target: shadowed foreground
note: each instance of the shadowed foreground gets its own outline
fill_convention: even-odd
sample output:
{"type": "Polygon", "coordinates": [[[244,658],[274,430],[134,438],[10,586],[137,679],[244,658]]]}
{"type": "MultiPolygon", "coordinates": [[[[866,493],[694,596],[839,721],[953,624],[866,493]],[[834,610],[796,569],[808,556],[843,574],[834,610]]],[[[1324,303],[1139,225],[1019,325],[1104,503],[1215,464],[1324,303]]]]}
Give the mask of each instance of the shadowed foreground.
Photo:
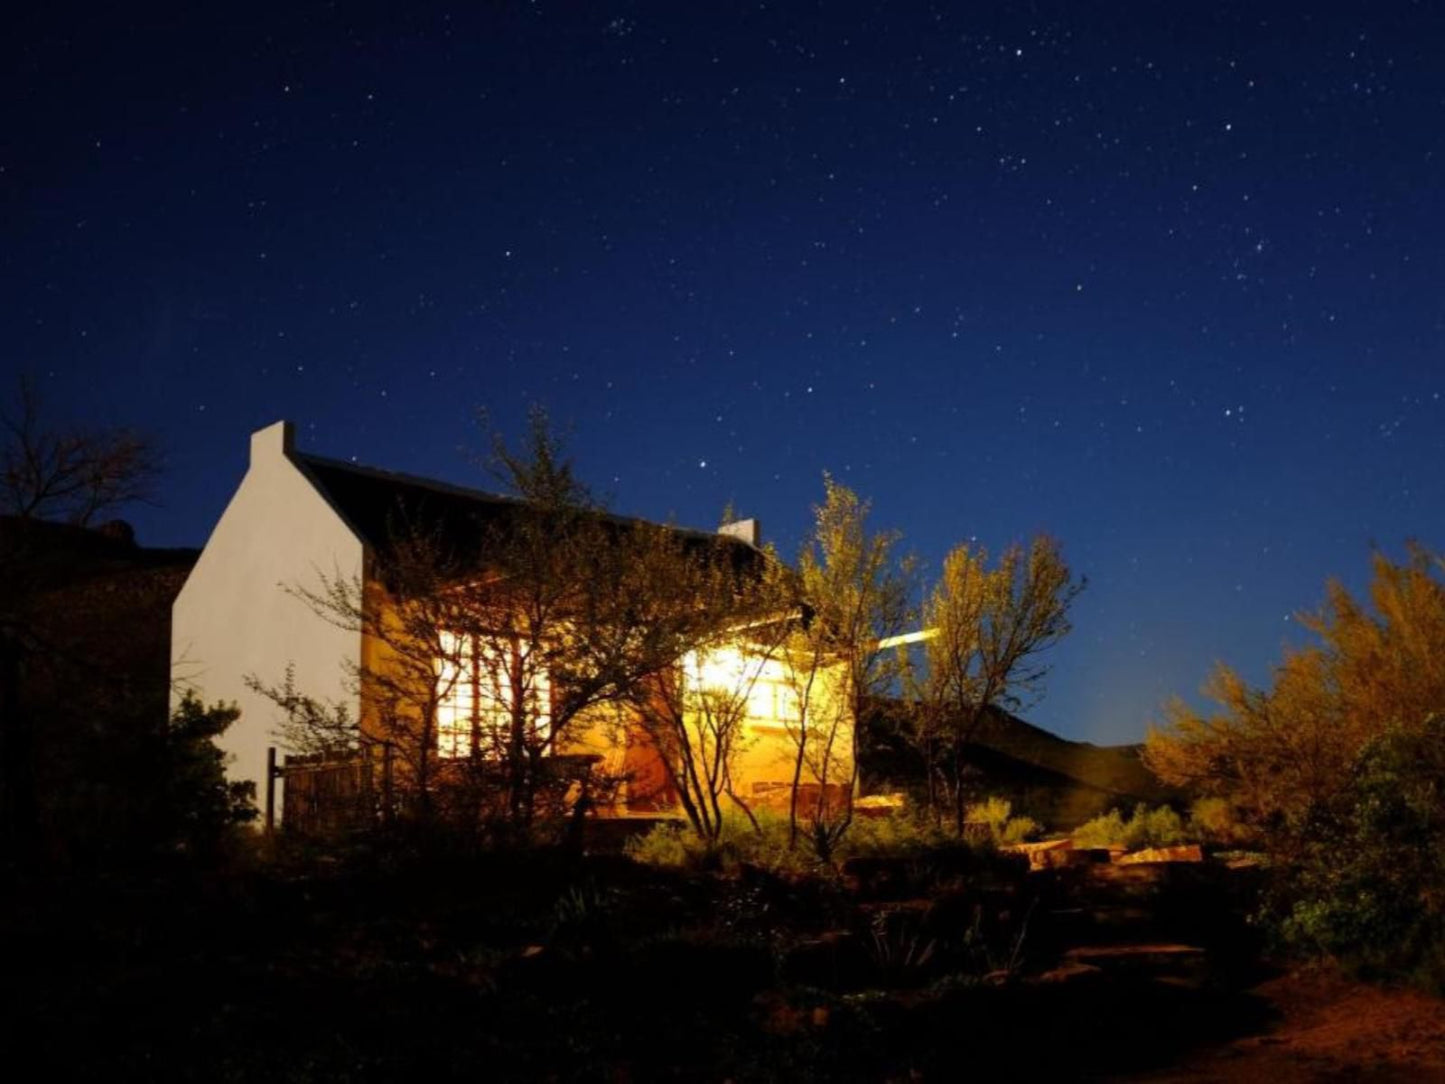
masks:
{"type": "Polygon", "coordinates": [[[1063,950],[1038,909],[1031,951],[1038,964],[1015,979],[927,978],[925,966],[899,948],[872,946],[860,957],[871,977],[849,977],[850,956],[816,931],[841,905],[830,889],[758,879],[670,875],[609,858],[570,862],[534,856],[428,867],[346,869],[317,876],[266,872],[179,880],[33,885],[8,894],[2,939],[11,989],[26,993],[5,1021],[7,1049],[34,1052],[63,1076],[200,1080],[452,1078],[621,1080],[952,1079],[965,1069],[998,1078],[1118,1078],[1141,1074],[1151,1080],[1311,1079],[1310,1072],[1428,1072],[1441,1067],[1445,1016],[1439,1003],[1409,995],[1324,986],[1308,997],[1294,980],[1276,979],[1252,990],[1260,974],[1222,950],[1159,946],[1121,953],[1099,945],[1063,950]]]}

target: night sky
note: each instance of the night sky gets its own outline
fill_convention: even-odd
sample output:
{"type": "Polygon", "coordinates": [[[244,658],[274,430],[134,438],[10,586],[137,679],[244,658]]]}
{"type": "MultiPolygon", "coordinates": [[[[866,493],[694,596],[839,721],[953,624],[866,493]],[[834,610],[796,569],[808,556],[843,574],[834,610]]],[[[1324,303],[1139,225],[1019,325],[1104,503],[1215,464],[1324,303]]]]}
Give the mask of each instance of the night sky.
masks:
{"type": "Polygon", "coordinates": [[[729,499],[787,551],[794,550],[827,469],[865,496],[930,568],[959,539],[998,545],[1047,529],[1090,582],[1034,720],[1073,738],[1134,741],[1169,694],[1192,694],[1218,658],[1261,680],[1332,573],[1362,585],[1372,543],[1398,554],[1407,537],[1445,546],[1445,8],[1428,4],[771,4],[490,3],[382,12],[338,3],[77,10],[38,4],[4,33],[0,141],[0,370],[34,372],[57,420],[132,424],[154,432],[169,454],[160,506],[130,512],[143,543],[201,545],[244,468],[248,431],[286,416],[306,450],[470,484],[491,484],[463,455],[480,405],[513,432],[533,401],[569,429],[578,469],[625,512],[711,527],[729,499]]]}

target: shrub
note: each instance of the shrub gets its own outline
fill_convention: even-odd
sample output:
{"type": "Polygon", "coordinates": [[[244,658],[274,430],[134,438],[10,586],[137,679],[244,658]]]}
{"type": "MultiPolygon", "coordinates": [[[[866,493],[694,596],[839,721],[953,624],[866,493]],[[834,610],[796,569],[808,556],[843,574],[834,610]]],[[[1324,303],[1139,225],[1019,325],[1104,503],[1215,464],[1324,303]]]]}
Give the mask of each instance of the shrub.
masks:
{"type": "Polygon", "coordinates": [[[900,813],[889,817],[858,819],[852,826],[841,847],[842,857],[876,857],[916,855],[938,846],[954,842],[956,837],[946,834],[934,824],[906,813],[900,813]]]}
{"type": "Polygon", "coordinates": [[[1131,816],[1126,818],[1115,808],[1077,828],[1072,834],[1075,844],[1085,847],[1102,847],[1121,846],[1128,850],[1174,845],[1185,841],[1190,835],[1178,813],[1169,806],[1150,807],[1142,804],[1135,807],[1131,816]]]}
{"type": "Polygon", "coordinates": [[[1102,848],[1116,845],[1123,846],[1127,833],[1126,821],[1117,809],[1111,809],[1106,813],[1096,817],[1075,829],[1072,834],[1073,841],[1078,846],[1092,848],[1102,848]]]}
{"type": "Polygon", "coordinates": [[[1202,797],[1192,803],[1187,822],[1187,834],[1192,838],[1221,847],[1245,847],[1255,841],[1256,834],[1240,820],[1234,807],[1228,800],[1220,797],[1202,797]]]}
{"type": "MultiPolygon", "coordinates": [[[[827,872],[853,857],[927,858],[944,852],[977,851],[979,847],[961,841],[932,822],[905,814],[855,820],[832,855],[834,866],[820,862],[805,835],[800,833],[796,846],[790,847],[787,818],[767,811],[756,812],[757,828],[743,814],[726,817],[717,845],[709,849],[690,827],[681,822],[661,824],[626,843],[625,854],[637,861],[658,867],[732,870],[744,862],[788,875],[827,872]]],[[[991,825],[989,846],[1020,841],[1038,833],[1038,824],[1028,817],[1012,817],[1006,800],[992,807],[1003,815],[991,825]]]]}
{"type": "Polygon", "coordinates": [[[1023,842],[1037,835],[1041,827],[1030,817],[1012,815],[1012,805],[1010,801],[996,796],[992,796],[979,803],[967,807],[965,818],[968,823],[986,825],[991,842],[998,846],[1023,842]]]}
{"type": "Polygon", "coordinates": [[[789,847],[789,825],[786,817],[766,811],[757,811],[756,825],[741,813],[725,815],[718,841],[711,847],[686,824],[662,824],[627,843],[624,853],[638,861],[662,867],[702,869],[709,868],[735,869],[740,863],[748,863],[779,872],[801,873],[816,869],[820,866],[806,838],[801,833],[796,847],[789,847]]]}
{"type": "Polygon", "coordinates": [[[645,834],[629,838],[624,847],[624,853],[638,862],[649,865],[670,868],[679,868],[688,864],[693,854],[693,849],[688,845],[697,838],[685,825],[680,822],[657,824],[645,834]]]}
{"type": "Polygon", "coordinates": [[[1152,809],[1141,804],[1135,808],[1125,841],[1130,850],[1152,847],[1170,846],[1184,842],[1186,835],[1183,820],[1175,810],[1168,806],[1160,806],[1152,809]]]}
{"type": "Polygon", "coordinates": [[[1004,845],[1009,845],[1021,843],[1037,838],[1041,831],[1041,825],[1030,817],[1024,816],[1012,817],[1006,821],[998,838],[997,842],[1004,845]]]}
{"type": "Polygon", "coordinates": [[[1339,801],[1314,812],[1305,845],[1293,860],[1282,865],[1273,909],[1285,942],[1309,953],[1332,957],[1347,968],[1369,975],[1406,975],[1439,992],[1445,979],[1445,798],[1445,719],[1434,717],[1414,730],[1395,728],[1367,744],[1353,762],[1350,781],[1339,801]]]}

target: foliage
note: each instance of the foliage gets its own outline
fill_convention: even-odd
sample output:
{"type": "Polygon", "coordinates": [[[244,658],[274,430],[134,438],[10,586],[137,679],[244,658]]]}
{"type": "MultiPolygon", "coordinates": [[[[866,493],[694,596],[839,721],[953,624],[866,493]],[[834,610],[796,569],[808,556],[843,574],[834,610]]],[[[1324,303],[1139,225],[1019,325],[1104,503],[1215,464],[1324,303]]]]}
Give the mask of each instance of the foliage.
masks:
{"type": "Polygon", "coordinates": [[[918,856],[940,847],[956,844],[956,838],[943,831],[931,818],[922,818],[903,812],[887,816],[856,819],[839,858],[864,857],[897,857],[918,856]]]}
{"type": "Polygon", "coordinates": [[[1177,701],[1168,707],[1166,726],[1149,731],[1145,762],[1165,782],[1229,800],[1248,824],[1268,832],[1276,852],[1304,843],[1317,824],[1319,813],[1337,803],[1352,779],[1352,766],[1365,745],[1394,727],[1417,728],[1445,702],[1445,565],[1437,554],[1415,544],[1402,564],[1375,553],[1369,607],[1360,603],[1337,581],[1329,584],[1326,604],[1319,613],[1300,617],[1317,642],[1286,654],[1267,689],[1250,688],[1234,670],[1221,665],[1205,688],[1224,710],[1206,718],[1177,701]]]}
{"type": "Polygon", "coordinates": [[[787,727],[795,748],[789,807],[790,840],[796,845],[801,819],[808,839],[819,859],[827,861],[853,823],[852,797],[858,778],[856,727],[868,701],[897,682],[899,659],[878,649],[881,641],[902,631],[909,618],[908,595],[912,563],[897,557],[898,533],[870,531],[867,521],[870,506],[853,491],[824,474],[824,502],[813,507],[813,527],[800,552],[797,572],[799,592],[807,609],[807,618],[795,624],[780,656],[798,715],[787,727]],[[799,805],[804,781],[816,788],[817,799],[799,805]],[[830,788],[843,799],[830,801],[830,788]]]}
{"type": "Polygon", "coordinates": [[[1220,847],[1238,848],[1247,847],[1257,842],[1258,833],[1240,819],[1238,812],[1229,800],[1219,797],[1199,797],[1191,803],[1187,820],[1186,833],[1190,839],[1220,847]]]}
{"type": "Polygon", "coordinates": [[[1281,931],[1287,941],[1308,951],[1326,954],[1367,973],[1410,973],[1437,991],[1445,988],[1445,794],[1445,717],[1433,716],[1421,728],[1393,728],[1368,743],[1355,759],[1339,805],[1320,815],[1291,866],[1276,903],[1281,909],[1281,931]]]}
{"type": "Polygon", "coordinates": [[[735,869],[743,863],[782,873],[800,874],[819,871],[821,867],[812,851],[793,846],[787,817],[760,809],[750,818],[739,812],[725,814],[714,838],[706,839],[682,823],[657,825],[646,834],[627,842],[626,853],[637,861],[654,866],[693,869],[735,869]]]}
{"type": "Polygon", "coordinates": [[[1191,837],[1184,821],[1176,811],[1168,806],[1150,807],[1140,803],[1127,818],[1119,810],[1114,809],[1081,825],[1071,833],[1074,843],[1084,847],[1100,847],[1122,846],[1127,850],[1176,845],[1191,837]]]}
{"type": "Polygon", "coordinates": [[[1355,600],[1337,581],[1330,584],[1324,609],[1302,619],[1316,641],[1285,656],[1267,689],[1251,689],[1233,671],[1221,666],[1208,687],[1224,709],[1208,719],[1174,703],[1167,728],[1150,731],[1145,760],[1164,780],[1224,801],[1267,850],[1273,877],[1265,914],[1287,944],[1375,973],[1413,973],[1437,987],[1445,974],[1444,855],[1445,731],[1439,715],[1445,690],[1445,559],[1422,546],[1412,544],[1403,563],[1375,553],[1368,605],[1355,600]]]}
{"type": "Polygon", "coordinates": [[[651,545],[628,554],[634,566],[628,578],[633,606],[631,621],[651,646],[654,668],[626,688],[622,698],[633,724],[656,752],[670,789],[705,848],[715,850],[727,830],[726,821],[736,811],[751,819],[752,812],[733,784],[737,757],[752,739],[746,727],[753,690],[784,651],[796,607],[795,585],[771,551],[741,566],[723,551],[704,554],[689,550],[667,529],[647,527],[651,545]]]}
{"type": "Polygon", "coordinates": [[[1042,827],[1029,816],[1012,816],[1012,802],[994,795],[981,802],[969,805],[964,813],[967,824],[986,826],[991,840],[995,845],[1008,845],[1024,842],[1037,836],[1042,827]]]}
{"type": "Polygon", "coordinates": [[[904,815],[858,818],[833,853],[830,862],[822,862],[813,850],[792,846],[787,818],[767,811],[757,811],[754,823],[740,814],[727,817],[716,846],[710,847],[682,823],[657,825],[648,832],[627,842],[626,854],[640,863],[665,868],[702,869],[735,869],[741,862],[790,875],[815,874],[829,876],[851,858],[905,858],[926,860],[943,854],[958,859],[960,850],[969,854],[993,855],[993,845],[1015,842],[1033,833],[1036,827],[1030,819],[1006,816],[984,847],[964,844],[930,818],[904,815]]]}
{"type": "Polygon", "coordinates": [[[919,710],[914,736],[930,767],[929,804],[940,814],[950,807],[957,834],[964,834],[969,770],[967,752],[989,710],[1000,708],[1016,709],[1039,691],[1048,668],[1038,657],[1070,631],[1069,611],[1084,583],[1075,581],[1054,539],[1039,535],[1028,546],[1010,545],[991,566],[985,549],[962,544],[946,556],[940,577],[925,600],[924,620],[932,635],[925,643],[922,669],[905,668],[905,686],[919,710]]]}
{"type": "Polygon", "coordinates": [[[881,910],[872,916],[866,948],[879,982],[886,987],[914,985],[924,976],[939,947],[938,939],[923,928],[923,924],[916,915],[909,913],[892,913],[881,910]]]}
{"type": "Polygon", "coordinates": [[[226,756],[214,741],[239,718],[239,710],[233,705],[217,704],[208,708],[194,696],[186,695],[173,711],[158,750],[159,763],[155,765],[154,832],[158,846],[197,856],[216,856],[224,851],[235,828],[255,819],[254,783],[228,781],[225,774],[226,756]]]}
{"type": "Polygon", "coordinates": [[[703,850],[696,843],[696,834],[689,834],[683,824],[662,822],[654,826],[645,833],[631,838],[625,843],[624,852],[631,858],[646,865],[664,868],[684,868],[703,850]]]}

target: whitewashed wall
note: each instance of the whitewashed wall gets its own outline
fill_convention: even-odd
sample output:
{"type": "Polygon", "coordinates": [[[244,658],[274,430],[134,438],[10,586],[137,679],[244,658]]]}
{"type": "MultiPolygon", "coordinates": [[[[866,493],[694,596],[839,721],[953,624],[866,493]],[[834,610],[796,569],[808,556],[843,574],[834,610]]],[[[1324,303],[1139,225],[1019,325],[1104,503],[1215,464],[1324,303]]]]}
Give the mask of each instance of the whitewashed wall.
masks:
{"type": "Polygon", "coordinates": [[[208,704],[218,700],[238,703],[242,715],[219,742],[232,757],[227,771],[233,779],[255,781],[258,805],[264,803],[266,748],[277,743],[274,732],[280,713],[271,702],[245,688],[244,677],[252,673],[269,683],[280,684],[288,662],[295,665],[298,690],[316,698],[346,702],[356,711],[355,697],[347,689],[345,665],[360,663],[360,635],[332,627],[284,589],[286,585],[318,585],[318,575],[360,576],[364,546],[291,459],[292,435],[289,423],[279,422],[252,435],[249,467],[173,607],[172,680],[195,689],[208,704]]]}

